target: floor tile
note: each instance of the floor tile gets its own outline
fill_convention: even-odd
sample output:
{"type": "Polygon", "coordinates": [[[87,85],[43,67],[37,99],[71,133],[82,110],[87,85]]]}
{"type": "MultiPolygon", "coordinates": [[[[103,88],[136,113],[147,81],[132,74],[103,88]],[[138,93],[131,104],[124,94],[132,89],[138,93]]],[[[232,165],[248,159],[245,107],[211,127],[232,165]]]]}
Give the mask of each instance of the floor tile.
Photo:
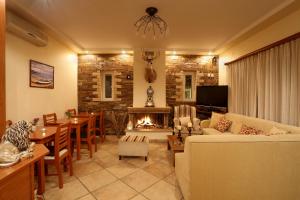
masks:
{"type": "Polygon", "coordinates": [[[159,178],[164,178],[171,174],[174,170],[173,168],[167,165],[160,162],[156,162],[142,169],[149,173],[159,178]]]}
{"type": "Polygon", "coordinates": [[[119,157],[117,155],[113,155],[110,153],[107,154],[102,156],[97,157],[96,156],[94,161],[101,165],[102,167],[107,168],[112,167],[112,166],[117,164],[124,163],[124,160],[119,160],[119,157]]]}
{"type": "Polygon", "coordinates": [[[122,182],[120,181],[118,181],[103,187],[93,192],[93,195],[99,200],[127,200],[133,197],[137,194],[137,192],[122,182]]]}
{"type": "Polygon", "coordinates": [[[77,200],[96,200],[96,198],[95,198],[90,194],[87,195],[82,197],[77,200]]]}
{"type": "Polygon", "coordinates": [[[154,163],[152,159],[149,156],[148,159],[149,160],[145,161],[144,157],[130,157],[126,159],[126,163],[127,162],[135,166],[135,167],[142,168],[143,168],[150,165],[154,163]]]}
{"type": "MultiPolygon", "coordinates": [[[[52,188],[58,187],[58,176],[46,176],[45,183],[45,189],[48,190],[52,188]]],[[[70,176],[69,173],[70,172],[64,172],[63,175],[63,180],[64,184],[77,180],[77,177],[73,175],[74,176],[70,176]]]]}
{"type": "Polygon", "coordinates": [[[175,173],[174,172],[168,176],[164,179],[164,181],[175,186],[178,186],[178,184],[175,173]]]}
{"type": "Polygon", "coordinates": [[[107,170],[116,176],[116,177],[121,178],[130,174],[136,171],[138,168],[135,167],[135,166],[128,163],[120,163],[122,164],[118,164],[111,167],[105,169],[107,170]]]}
{"type": "Polygon", "coordinates": [[[79,180],[86,186],[89,191],[93,191],[101,187],[116,181],[117,179],[116,177],[112,175],[108,172],[105,170],[100,170],[83,177],[80,177],[79,180]]]}
{"type": "Polygon", "coordinates": [[[148,173],[143,170],[139,170],[121,179],[122,181],[137,191],[140,192],[157,182],[159,181],[159,179],[151,174],[148,173]]]}
{"type": "Polygon", "coordinates": [[[97,163],[93,161],[87,160],[89,161],[85,161],[87,162],[81,161],[82,162],[75,161],[73,165],[74,173],[77,177],[79,177],[87,175],[96,171],[102,170],[103,168],[97,163]]]}
{"type": "Polygon", "coordinates": [[[63,188],[61,189],[57,188],[59,187],[53,188],[45,192],[44,196],[46,200],[74,200],[87,194],[88,194],[88,192],[84,186],[77,180],[75,180],[75,181],[64,184],[63,188]]]}
{"type": "Polygon", "coordinates": [[[139,194],[140,195],[138,195],[131,199],[129,200],[149,200],[143,196],[139,194]]]}
{"type": "MultiPolygon", "coordinates": [[[[93,154],[93,158],[89,158],[89,151],[82,146],[81,155],[81,160],[76,160],[76,153],[73,157],[73,162],[74,176],[70,177],[68,173],[64,173],[64,185],[63,189],[58,189],[58,180],[56,176],[52,176],[46,177],[46,191],[44,196],[46,200],[93,200],[97,199],[106,200],[169,200],[183,199],[179,188],[174,171],[174,166],[165,142],[150,142],[149,147],[149,153],[148,162],[141,157],[125,157],[119,160],[118,153],[118,140],[120,139],[115,136],[107,136],[105,143],[98,143],[98,151],[93,154]]],[[[51,165],[48,170],[56,170],[51,165]]]]}
{"type": "Polygon", "coordinates": [[[142,193],[145,197],[151,200],[181,200],[182,198],[182,196],[180,192],[176,187],[163,181],[159,181],[159,182],[155,184],[151,187],[146,190],[142,193]]]}

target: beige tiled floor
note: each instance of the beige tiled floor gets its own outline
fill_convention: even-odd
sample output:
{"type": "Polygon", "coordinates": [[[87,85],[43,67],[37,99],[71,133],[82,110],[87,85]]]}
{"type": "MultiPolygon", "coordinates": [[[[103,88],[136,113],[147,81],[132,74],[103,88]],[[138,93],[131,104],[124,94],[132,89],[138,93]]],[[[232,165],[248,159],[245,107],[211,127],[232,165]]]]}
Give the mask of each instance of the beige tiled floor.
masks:
{"type": "Polygon", "coordinates": [[[170,153],[166,147],[166,143],[160,143],[158,142],[149,144],[149,158],[147,162],[141,157],[125,157],[120,161],[117,154],[118,146],[118,138],[114,136],[107,136],[106,142],[98,144],[98,152],[95,153],[92,159],[89,158],[87,150],[82,149],[82,158],[80,161],[74,160],[73,164],[74,168],[74,176],[70,177],[66,172],[64,175],[64,185],[63,189],[58,189],[58,181],[56,176],[52,177],[46,177],[46,191],[44,195],[44,199],[49,200],[132,200],[182,200],[183,198],[178,185],[172,164],[170,153]]]}

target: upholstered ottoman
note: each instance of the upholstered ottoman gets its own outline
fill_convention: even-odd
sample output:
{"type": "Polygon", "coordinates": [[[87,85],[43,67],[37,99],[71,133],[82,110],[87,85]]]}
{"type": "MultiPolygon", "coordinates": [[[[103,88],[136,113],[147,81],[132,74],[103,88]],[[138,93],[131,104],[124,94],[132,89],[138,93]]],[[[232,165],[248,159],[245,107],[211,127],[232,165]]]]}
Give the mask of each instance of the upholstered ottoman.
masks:
{"type": "Polygon", "coordinates": [[[123,156],[141,156],[145,157],[145,161],[147,161],[148,157],[148,149],[149,139],[145,136],[135,136],[125,135],[127,136],[123,136],[119,141],[118,150],[119,148],[119,158],[121,161],[122,157],[123,156]]]}

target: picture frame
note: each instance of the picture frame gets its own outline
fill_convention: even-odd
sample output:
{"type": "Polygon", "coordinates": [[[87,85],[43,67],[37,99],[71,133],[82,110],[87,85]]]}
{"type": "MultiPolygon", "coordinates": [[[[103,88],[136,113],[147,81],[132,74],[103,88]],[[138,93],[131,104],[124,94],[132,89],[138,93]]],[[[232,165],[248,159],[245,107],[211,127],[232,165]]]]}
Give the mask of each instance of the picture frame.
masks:
{"type": "Polygon", "coordinates": [[[50,65],[39,62],[34,60],[30,60],[29,65],[31,66],[29,67],[30,73],[30,87],[41,88],[50,89],[54,89],[54,66],[50,66],[50,65]]]}

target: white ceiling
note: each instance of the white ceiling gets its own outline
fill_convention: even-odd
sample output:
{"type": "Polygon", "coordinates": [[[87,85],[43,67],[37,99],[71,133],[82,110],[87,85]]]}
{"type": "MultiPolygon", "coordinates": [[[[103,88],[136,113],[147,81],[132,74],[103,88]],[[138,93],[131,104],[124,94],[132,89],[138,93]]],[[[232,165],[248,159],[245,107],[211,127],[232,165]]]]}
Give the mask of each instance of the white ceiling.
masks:
{"type": "Polygon", "coordinates": [[[270,13],[282,6],[283,0],[9,0],[26,12],[33,16],[42,23],[69,39],[82,50],[112,50],[142,48],[161,48],[169,50],[213,51],[221,46],[231,39],[270,13]],[[154,41],[151,39],[144,39],[135,34],[134,22],[146,13],[144,11],[147,6],[156,6],[159,10],[158,15],[168,23],[170,31],[169,35],[165,38],[154,41]]]}

